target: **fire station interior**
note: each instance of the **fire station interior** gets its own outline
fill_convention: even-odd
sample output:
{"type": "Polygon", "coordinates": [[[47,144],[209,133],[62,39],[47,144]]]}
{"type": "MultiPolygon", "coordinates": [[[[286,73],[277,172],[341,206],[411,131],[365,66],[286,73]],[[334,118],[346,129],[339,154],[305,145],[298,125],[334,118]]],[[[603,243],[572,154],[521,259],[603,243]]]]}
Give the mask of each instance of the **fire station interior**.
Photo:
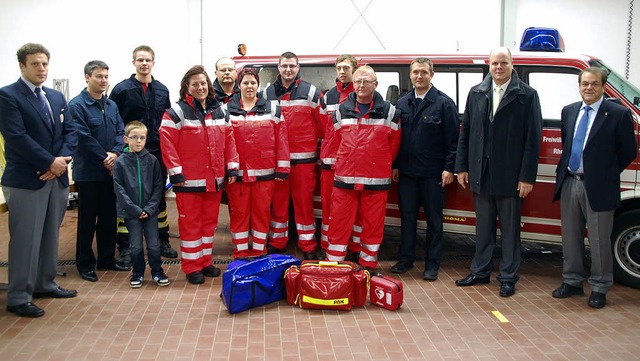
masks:
{"type": "MultiPolygon", "coordinates": [[[[463,211],[447,209],[442,262],[436,281],[423,280],[426,238],[424,215],[420,217],[414,269],[398,275],[389,270],[396,263],[401,235],[396,196],[387,206],[388,216],[375,272],[403,282],[403,301],[397,310],[384,309],[369,301],[348,311],[306,309],[288,304],[286,299],[232,314],[221,299],[223,275],[196,286],[187,282],[178,259],[163,258],[163,268],[172,284],[159,288],[146,273],[142,288],[129,287],[130,272],[97,271],[98,282],[83,281],[76,268],[77,195],[72,185],[67,209],[60,229],[57,282],[61,287],[78,291],[77,297],[65,299],[41,298],[33,301],[47,313],[39,318],[18,317],[6,310],[8,273],[9,213],[0,191],[0,359],[4,361],[109,360],[147,361],[156,360],[320,360],[638,360],[640,356],[640,221],[627,216],[640,213],[640,175],[637,158],[634,170],[624,173],[626,200],[616,214],[625,215],[623,229],[613,236],[626,240],[613,255],[619,271],[629,271],[609,289],[606,308],[596,309],[587,306],[589,286],[585,281],[585,295],[560,300],[550,295],[563,281],[563,257],[560,237],[529,230],[522,235],[522,260],[514,297],[500,297],[497,276],[502,248],[498,237],[490,283],[458,288],[454,282],[467,276],[475,250],[475,233],[466,225],[455,224],[474,212],[471,204],[463,211]]],[[[86,86],[82,70],[87,61],[99,58],[109,65],[110,88],[132,74],[131,50],[144,43],[155,49],[154,77],[169,87],[172,103],[178,99],[180,79],[190,66],[203,63],[213,81],[216,59],[229,56],[259,70],[262,91],[278,76],[277,65],[266,60],[287,50],[310,58],[301,62],[300,76],[325,91],[335,86],[336,73],[332,59],[342,53],[378,55],[381,60],[368,62],[377,72],[379,93],[392,104],[412,90],[408,61],[393,61],[399,54],[469,56],[466,64],[435,61],[433,84],[452,98],[463,116],[468,91],[489,73],[488,54],[495,46],[508,46],[515,55],[540,53],[519,50],[524,29],[535,26],[556,29],[563,35],[564,49],[548,58],[570,54],[612,71],[611,86],[605,96],[633,110],[637,140],[640,127],[640,4],[633,0],[600,1],[504,0],[434,2],[407,0],[327,0],[320,3],[284,0],[225,3],[203,0],[159,0],[152,2],[117,0],[101,3],[72,0],[49,2],[26,0],[18,2],[2,1],[0,15],[0,87],[13,83],[21,76],[15,51],[26,42],[42,43],[50,50],[49,77],[44,85],[58,88],[69,101],[86,86]],[[246,56],[237,54],[238,43],[246,46],[246,56]]],[[[544,128],[551,138],[560,137],[560,110],[567,104],[580,100],[575,63],[549,62],[514,62],[517,76],[539,92],[544,128]]],[[[222,204],[213,243],[213,264],[225,272],[233,260],[228,205],[222,204]]],[[[545,205],[524,220],[538,219],[544,228],[559,225],[553,218],[560,206],[541,196],[528,202],[545,205]]],[[[549,147],[538,173],[539,188],[553,186],[558,149],[549,147]]],[[[171,247],[181,250],[175,194],[169,189],[167,199],[171,247]]],[[[304,254],[297,248],[295,227],[291,227],[287,253],[302,259],[304,254]]],[[[472,195],[457,186],[447,196],[472,195]]],[[[588,241],[585,262],[587,274],[591,263],[588,241]]],[[[315,236],[320,237],[319,217],[315,236]]]]}

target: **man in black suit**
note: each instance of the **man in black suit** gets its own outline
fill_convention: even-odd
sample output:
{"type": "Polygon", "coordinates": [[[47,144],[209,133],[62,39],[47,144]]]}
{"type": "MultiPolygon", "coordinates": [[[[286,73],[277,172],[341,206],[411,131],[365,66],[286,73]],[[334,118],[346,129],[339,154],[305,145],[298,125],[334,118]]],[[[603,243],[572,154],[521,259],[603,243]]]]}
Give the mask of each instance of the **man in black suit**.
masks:
{"type": "Polygon", "coordinates": [[[515,293],[515,285],[519,278],[518,273],[521,255],[520,223],[522,202],[532,191],[536,179],[542,127],[541,109],[537,92],[519,79],[513,68],[511,52],[506,48],[499,48],[491,52],[489,59],[489,75],[479,84],[471,89],[468,97],[459,138],[455,168],[459,184],[464,188],[468,186],[473,193],[476,213],[476,250],[471,266],[471,272],[466,278],[455,281],[457,286],[470,286],[480,283],[489,283],[492,269],[492,259],[496,238],[496,218],[500,219],[502,251],[498,279],[501,283],[499,295],[507,298],[515,293]]]}
{"type": "Polygon", "coordinates": [[[611,236],[615,209],[620,205],[620,174],[635,158],[638,150],[634,132],[633,118],[629,109],[604,99],[604,88],[607,81],[607,73],[604,69],[592,67],[582,71],[579,76],[579,90],[583,101],[571,104],[563,108],[561,115],[562,126],[561,131],[563,151],[558,164],[554,197],[554,202],[560,198],[563,253],[563,284],[551,293],[554,298],[563,298],[583,294],[583,282],[585,278],[583,263],[585,224],[589,230],[588,235],[592,259],[591,274],[588,280],[592,291],[587,304],[594,308],[603,308],[606,304],[606,294],[613,283],[613,262],[611,246],[611,236]]]}
{"type": "Polygon", "coordinates": [[[67,167],[77,147],[77,137],[71,121],[66,117],[67,105],[62,93],[43,86],[48,74],[49,51],[40,44],[27,43],[16,52],[22,76],[18,81],[0,89],[0,130],[5,140],[6,166],[1,182],[9,213],[9,253],[7,311],[25,317],[40,317],[45,311],[32,303],[32,297],[68,298],[77,296],[77,291],[60,288],[55,280],[58,254],[59,229],[65,213],[69,189],[67,167]]]}

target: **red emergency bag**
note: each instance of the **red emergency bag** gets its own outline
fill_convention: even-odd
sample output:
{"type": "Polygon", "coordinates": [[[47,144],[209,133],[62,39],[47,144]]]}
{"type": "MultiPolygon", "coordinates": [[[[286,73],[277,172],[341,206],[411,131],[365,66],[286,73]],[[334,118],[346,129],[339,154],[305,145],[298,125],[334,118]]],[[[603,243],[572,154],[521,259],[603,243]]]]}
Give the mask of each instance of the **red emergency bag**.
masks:
{"type": "Polygon", "coordinates": [[[298,305],[302,308],[315,309],[349,310],[353,307],[360,307],[365,306],[370,276],[367,270],[355,270],[353,263],[349,262],[339,262],[306,260],[299,266],[292,266],[285,273],[285,285],[288,303],[292,305],[298,305]]]}
{"type": "Polygon", "coordinates": [[[370,284],[370,302],[375,305],[391,310],[396,310],[401,307],[403,300],[403,285],[401,281],[381,274],[376,274],[371,277],[370,284]]]}

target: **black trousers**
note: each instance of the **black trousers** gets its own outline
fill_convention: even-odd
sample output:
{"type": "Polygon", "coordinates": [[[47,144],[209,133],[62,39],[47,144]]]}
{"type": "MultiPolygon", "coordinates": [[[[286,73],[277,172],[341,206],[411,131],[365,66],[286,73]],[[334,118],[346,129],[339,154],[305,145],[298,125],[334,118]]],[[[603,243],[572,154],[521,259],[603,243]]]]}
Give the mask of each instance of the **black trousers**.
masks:
{"type": "Polygon", "coordinates": [[[420,207],[423,206],[427,224],[425,269],[435,271],[439,269],[442,254],[443,232],[443,209],[445,201],[445,189],[441,183],[441,178],[410,177],[402,174],[398,184],[399,207],[401,215],[401,243],[398,261],[407,264],[413,264],[415,257],[415,253],[417,233],[417,223],[420,207]]]}
{"type": "Polygon", "coordinates": [[[78,193],[78,213],[76,255],[77,269],[81,272],[87,272],[95,269],[96,264],[100,266],[108,266],[114,263],[116,235],[116,199],[112,180],[107,181],[76,181],[75,185],[78,193]],[[92,247],[95,232],[97,247],[97,260],[94,254],[92,247]]]}

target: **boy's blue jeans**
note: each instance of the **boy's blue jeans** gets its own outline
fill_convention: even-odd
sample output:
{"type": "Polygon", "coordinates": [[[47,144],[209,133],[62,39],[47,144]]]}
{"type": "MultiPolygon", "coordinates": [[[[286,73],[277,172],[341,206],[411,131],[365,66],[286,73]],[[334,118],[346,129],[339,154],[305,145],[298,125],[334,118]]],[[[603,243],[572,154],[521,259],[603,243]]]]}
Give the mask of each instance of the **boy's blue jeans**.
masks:
{"type": "Polygon", "coordinates": [[[152,276],[163,273],[158,230],[158,219],[156,215],[145,219],[125,219],[125,224],[129,232],[130,250],[132,265],[133,269],[132,274],[136,276],[143,276],[145,269],[145,263],[143,247],[143,234],[146,241],[147,249],[147,255],[152,276]]]}

